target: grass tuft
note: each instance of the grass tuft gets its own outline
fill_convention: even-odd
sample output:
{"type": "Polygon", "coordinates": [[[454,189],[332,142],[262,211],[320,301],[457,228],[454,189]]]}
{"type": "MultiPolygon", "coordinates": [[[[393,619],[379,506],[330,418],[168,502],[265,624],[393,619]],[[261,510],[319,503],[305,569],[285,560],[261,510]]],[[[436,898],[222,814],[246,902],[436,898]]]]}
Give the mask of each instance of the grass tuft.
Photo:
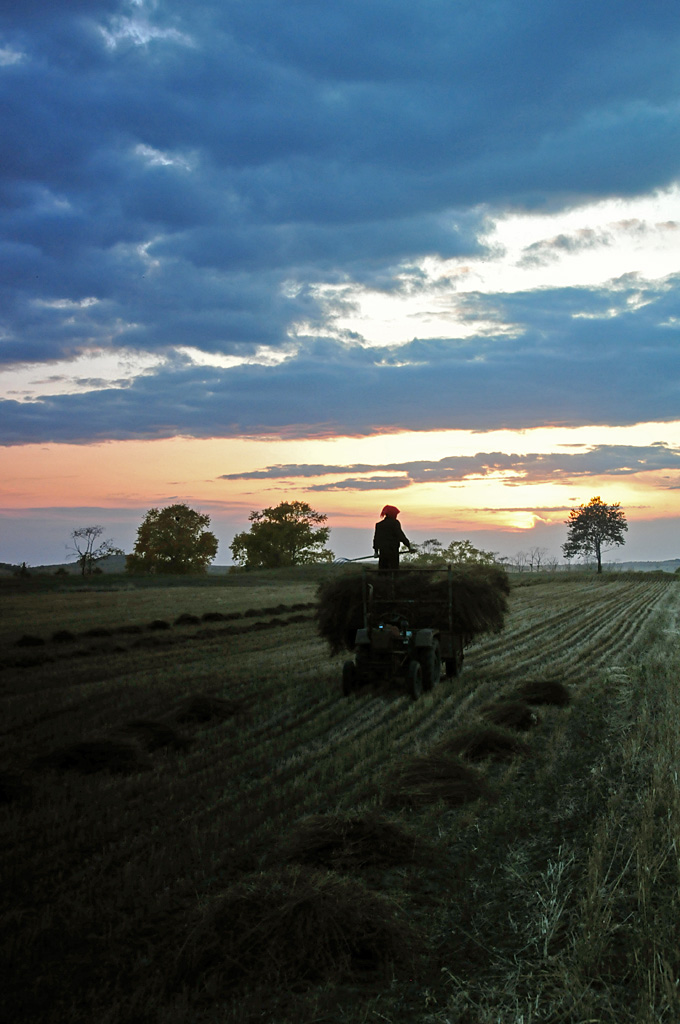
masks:
{"type": "Polygon", "coordinates": [[[75,771],[85,775],[101,771],[108,771],[118,773],[130,773],[146,770],[152,766],[147,754],[135,741],[103,738],[77,742],[56,749],[48,754],[35,757],[31,763],[31,767],[38,770],[75,771]]]}
{"type": "Polygon", "coordinates": [[[559,706],[566,706],[572,701],[571,693],[568,687],[560,681],[555,679],[546,679],[544,680],[528,680],[518,686],[506,695],[512,699],[518,698],[529,704],[547,704],[559,706]]]}
{"type": "Polygon", "coordinates": [[[161,619],[153,619],[148,625],[147,629],[154,631],[168,630],[171,628],[171,624],[167,620],[161,619]]]}
{"type": "Polygon", "coordinates": [[[493,800],[494,794],[483,775],[457,756],[435,750],[429,754],[412,759],[396,771],[388,783],[384,801],[387,806],[419,805],[433,803],[442,800],[453,807],[483,798],[493,800]]]}
{"type": "Polygon", "coordinates": [[[280,845],[277,854],[281,860],[323,866],[335,869],[398,865],[420,859],[424,849],[423,842],[399,824],[374,812],[363,815],[318,814],[302,819],[280,845]]]}
{"type": "Polygon", "coordinates": [[[445,754],[457,754],[469,760],[477,761],[489,758],[502,759],[528,753],[529,748],[527,743],[510,730],[496,725],[481,723],[477,723],[459,729],[450,735],[441,739],[435,747],[435,751],[445,754]]]}
{"type": "Polygon", "coordinates": [[[202,621],[207,622],[213,622],[226,621],[228,616],[221,612],[213,611],[215,612],[208,612],[204,613],[201,617],[202,621]]]}
{"type": "Polygon", "coordinates": [[[522,731],[526,731],[538,724],[540,720],[539,716],[525,701],[509,699],[499,699],[483,705],[479,710],[480,716],[492,724],[506,728],[522,731]]]}
{"type": "Polygon", "coordinates": [[[396,901],[372,892],[358,880],[299,865],[282,866],[239,881],[206,907],[189,934],[177,962],[175,983],[202,988],[213,997],[242,987],[276,986],[289,991],[301,991],[317,983],[360,976],[383,969],[394,962],[408,959],[414,933],[396,901]]]}

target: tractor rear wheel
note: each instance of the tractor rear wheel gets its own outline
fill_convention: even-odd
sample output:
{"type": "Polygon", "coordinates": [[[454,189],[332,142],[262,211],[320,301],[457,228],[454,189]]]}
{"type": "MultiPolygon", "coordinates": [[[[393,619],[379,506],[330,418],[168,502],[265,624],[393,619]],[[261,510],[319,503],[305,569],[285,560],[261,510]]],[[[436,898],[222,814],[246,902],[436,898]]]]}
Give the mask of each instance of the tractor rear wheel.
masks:
{"type": "Polygon", "coordinates": [[[447,677],[452,678],[459,676],[462,670],[464,655],[462,643],[456,643],[454,640],[454,653],[452,657],[447,657],[445,663],[447,677]]]}
{"type": "Polygon", "coordinates": [[[440,681],[442,668],[439,646],[436,642],[430,647],[424,647],[419,650],[418,654],[422,672],[423,688],[426,692],[432,690],[435,685],[440,681]]]}
{"type": "Polygon", "coordinates": [[[408,692],[413,700],[417,700],[421,695],[423,691],[423,678],[422,669],[419,661],[414,660],[409,663],[407,679],[408,692]]]}

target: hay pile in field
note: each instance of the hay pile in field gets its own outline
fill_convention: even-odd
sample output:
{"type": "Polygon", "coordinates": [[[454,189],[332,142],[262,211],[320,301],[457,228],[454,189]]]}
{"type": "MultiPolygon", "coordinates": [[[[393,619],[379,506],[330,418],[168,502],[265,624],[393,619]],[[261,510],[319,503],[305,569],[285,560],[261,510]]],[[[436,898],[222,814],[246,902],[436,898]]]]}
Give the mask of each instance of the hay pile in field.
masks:
{"type": "Polygon", "coordinates": [[[539,715],[524,701],[507,698],[499,698],[480,707],[479,712],[480,716],[492,724],[506,728],[526,731],[539,723],[539,715]]]}
{"type": "Polygon", "coordinates": [[[172,726],[165,722],[149,719],[136,719],[128,722],[122,727],[121,731],[131,735],[136,738],[145,749],[151,752],[166,747],[170,747],[176,750],[187,750],[191,744],[191,740],[179,732],[172,726]]]}
{"type": "MultiPolygon", "coordinates": [[[[510,588],[506,572],[500,566],[453,566],[452,608],[454,632],[463,635],[468,642],[479,634],[499,631],[503,628],[510,588]]],[[[376,570],[367,570],[366,578],[372,589],[372,602],[376,611],[381,601],[396,600],[396,604],[390,606],[390,611],[404,616],[412,628],[429,627],[448,630],[448,580],[446,571],[431,573],[404,569],[392,574],[382,573],[376,570]]],[[[344,649],[353,650],[356,630],[363,627],[362,574],[355,570],[338,576],[321,584],[318,589],[318,633],[329,642],[331,654],[338,654],[344,649]]]]}
{"type": "Polygon", "coordinates": [[[31,763],[31,768],[61,771],[76,771],[82,774],[89,774],[101,771],[129,773],[147,770],[151,765],[148,755],[136,742],[130,740],[102,738],[77,742],[59,748],[48,754],[36,757],[31,763]]]}
{"type": "Polygon", "coordinates": [[[458,756],[436,750],[427,755],[416,757],[396,771],[389,782],[383,799],[386,806],[423,805],[442,800],[452,806],[457,806],[482,798],[493,799],[494,795],[483,775],[467,764],[458,756]]]}
{"type": "Polygon", "coordinates": [[[530,704],[544,705],[548,704],[565,707],[571,702],[571,693],[567,686],[558,679],[549,679],[528,680],[514,688],[505,695],[512,699],[518,699],[530,704]]]}
{"type": "Polygon", "coordinates": [[[184,723],[194,722],[203,723],[213,720],[225,720],[238,714],[243,708],[242,702],[234,699],[222,698],[206,695],[196,694],[186,698],[177,710],[174,717],[177,722],[184,723]]]}
{"type": "Polygon", "coordinates": [[[438,742],[435,751],[446,754],[457,754],[469,760],[479,761],[489,757],[496,759],[512,758],[514,756],[527,753],[529,748],[524,740],[508,729],[493,724],[475,723],[467,727],[461,728],[438,742]]]}
{"type": "Polygon", "coordinates": [[[421,858],[424,851],[422,841],[399,824],[373,812],[362,815],[319,814],[310,816],[299,822],[294,830],[280,845],[276,855],[282,860],[324,866],[335,869],[359,868],[369,866],[389,866],[408,863],[421,858]]]}
{"type": "Polygon", "coordinates": [[[200,985],[214,997],[244,985],[252,987],[276,986],[289,991],[301,991],[310,985],[387,967],[390,963],[407,959],[415,935],[396,903],[373,892],[358,880],[299,865],[286,866],[243,879],[210,902],[187,937],[178,959],[174,982],[192,987],[200,985]]]}

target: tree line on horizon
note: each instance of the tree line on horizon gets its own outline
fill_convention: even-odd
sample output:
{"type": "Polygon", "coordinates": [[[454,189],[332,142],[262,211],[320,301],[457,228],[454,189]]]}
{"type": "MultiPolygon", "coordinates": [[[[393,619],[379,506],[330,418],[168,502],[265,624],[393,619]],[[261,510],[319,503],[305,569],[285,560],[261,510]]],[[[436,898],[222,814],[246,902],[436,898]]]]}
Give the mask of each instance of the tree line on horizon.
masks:
{"type": "MultiPolygon", "coordinates": [[[[330,535],[326,515],[315,510],[308,503],[296,500],[284,502],[249,514],[250,529],[237,534],[229,545],[236,567],[246,569],[332,563],[335,554],[326,546],[330,535]]],[[[133,552],[126,556],[125,571],[131,574],[191,575],[205,573],[217,554],[218,540],[210,530],[210,515],[198,512],[182,502],[161,509],[153,508],[147,512],[138,530],[133,552]]],[[[595,558],[598,573],[602,573],[602,553],[608,546],[625,544],[626,516],[619,503],[608,505],[598,496],[571,510],[567,522],[568,532],[562,551],[568,563],[575,557],[595,558]]],[[[500,558],[497,553],[476,548],[469,540],[454,540],[445,548],[437,538],[429,538],[404,555],[403,565],[414,567],[434,567],[448,564],[513,565],[518,571],[557,568],[557,560],[549,557],[546,549],[538,547],[518,552],[514,559],[500,558]]],[[[71,535],[73,555],[83,577],[98,571],[98,563],[114,555],[123,556],[125,552],[110,539],[102,540],[103,527],[96,525],[74,529],[71,535]]],[[[25,562],[20,572],[27,572],[25,562]]]]}

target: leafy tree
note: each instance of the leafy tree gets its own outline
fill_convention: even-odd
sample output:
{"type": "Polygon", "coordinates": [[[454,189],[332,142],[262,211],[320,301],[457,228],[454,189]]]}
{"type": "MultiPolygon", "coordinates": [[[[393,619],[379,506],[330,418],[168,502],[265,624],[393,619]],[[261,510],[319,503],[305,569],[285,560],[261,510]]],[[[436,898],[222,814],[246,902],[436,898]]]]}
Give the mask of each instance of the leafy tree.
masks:
{"type": "Polygon", "coordinates": [[[249,518],[251,524],[250,531],[236,534],[230,546],[234,560],[237,564],[250,568],[288,566],[333,561],[333,553],[325,547],[331,528],[321,525],[327,521],[327,516],[314,510],[305,502],[291,501],[250,513],[249,518]]]}
{"type": "Polygon", "coordinates": [[[82,575],[90,574],[94,571],[95,563],[112,555],[123,555],[122,549],[114,545],[111,539],[97,543],[104,531],[102,526],[94,525],[75,529],[71,535],[73,545],[72,550],[80,567],[82,575]]]}
{"type": "Polygon", "coordinates": [[[193,574],[204,573],[217,552],[218,544],[217,538],[206,529],[210,524],[210,517],[180,503],[162,509],[152,508],[146,514],[138,531],[133,553],[126,557],[126,572],[151,572],[166,574],[193,574]]]}
{"type": "Polygon", "coordinates": [[[603,548],[613,545],[621,545],[625,543],[623,534],[628,528],[624,512],[620,508],[620,503],[609,505],[602,502],[600,496],[592,497],[588,503],[570,511],[569,519],[565,521],[569,528],[567,540],[562,546],[565,558],[569,559],[577,555],[595,555],[597,562],[597,572],[602,573],[601,554],[603,548]]]}
{"type": "Polygon", "coordinates": [[[431,538],[418,545],[413,545],[416,553],[403,556],[404,562],[417,567],[424,567],[451,564],[478,564],[487,565],[496,564],[496,553],[475,548],[469,540],[453,541],[445,549],[436,538],[431,538]]]}

